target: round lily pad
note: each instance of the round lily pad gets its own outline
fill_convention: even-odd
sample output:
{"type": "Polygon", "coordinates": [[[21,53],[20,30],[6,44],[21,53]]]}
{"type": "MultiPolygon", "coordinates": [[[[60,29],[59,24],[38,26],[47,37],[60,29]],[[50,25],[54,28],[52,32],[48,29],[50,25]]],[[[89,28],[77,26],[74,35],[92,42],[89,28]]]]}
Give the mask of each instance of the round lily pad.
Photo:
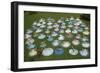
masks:
{"type": "Polygon", "coordinates": [[[82,47],[87,48],[89,48],[90,45],[89,42],[83,42],[82,45],[82,47]]]}
{"type": "Polygon", "coordinates": [[[63,48],[59,48],[55,49],[54,53],[57,55],[61,55],[65,53],[64,52],[63,48]]]}
{"type": "Polygon", "coordinates": [[[78,54],[78,50],[76,49],[70,49],[69,52],[70,55],[77,55],[78,54]]]}
{"type": "Polygon", "coordinates": [[[55,40],[52,42],[53,47],[54,46],[58,46],[60,42],[61,41],[55,40]]]}
{"type": "Polygon", "coordinates": [[[51,48],[45,48],[44,50],[43,48],[42,55],[45,56],[49,56],[53,54],[54,50],[51,48]]]}
{"type": "Polygon", "coordinates": [[[28,47],[28,49],[33,49],[37,46],[34,44],[29,44],[28,47]]]}
{"type": "Polygon", "coordinates": [[[34,49],[33,49],[29,52],[29,56],[33,56],[37,55],[37,51],[34,49]]]}
{"type": "Polygon", "coordinates": [[[71,43],[67,41],[68,42],[65,41],[63,42],[62,43],[62,47],[66,48],[70,46],[71,44],[71,43]]]}
{"type": "Polygon", "coordinates": [[[85,57],[86,56],[90,55],[89,54],[88,50],[87,49],[83,49],[80,51],[80,55],[85,57]]]}
{"type": "Polygon", "coordinates": [[[80,43],[80,41],[75,39],[75,40],[72,41],[72,44],[75,45],[79,45],[80,43]]]}

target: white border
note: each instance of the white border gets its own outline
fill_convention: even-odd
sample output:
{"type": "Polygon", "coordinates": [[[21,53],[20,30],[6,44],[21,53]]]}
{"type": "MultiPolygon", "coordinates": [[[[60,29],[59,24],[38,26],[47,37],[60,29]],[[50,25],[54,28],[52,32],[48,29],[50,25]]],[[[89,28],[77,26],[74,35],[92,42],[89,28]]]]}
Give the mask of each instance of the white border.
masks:
{"type": "Polygon", "coordinates": [[[63,66],[67,65],[65,66],[78,65],[91,64],[95,64],[95,10],[93,9],[89,9],[73,8],[67,8],[55,7],[39,6],[33,6],[19,5],[18,8],[18,22],[19,20],[18,25],[19,26],[18,29],[19,27],[18,31],[18,33],[19,31],[18,36],[19,34],[18,39],[19,37],[18,41],[19,39],[18,46],[19,44],[18,49],[18,68],[30,68],[43,67],[58,66],[63,66]],[[91,55],[90,54],[91,58],[90,59],[86,59],[72,60],[66,60],[50,61],[42,61],[38,62],[40,61],[36,62],[24,62],[24,41],[23,43],[24,39],[24,11],[43,11],[48,12],[46,11],[51,12],[58,12],[73,13],[86,13],[91,14],[91,28],[90,26],[91,30],[91,45],[90,43],[91,47],[91,51],[90,49],[91,55]]]}

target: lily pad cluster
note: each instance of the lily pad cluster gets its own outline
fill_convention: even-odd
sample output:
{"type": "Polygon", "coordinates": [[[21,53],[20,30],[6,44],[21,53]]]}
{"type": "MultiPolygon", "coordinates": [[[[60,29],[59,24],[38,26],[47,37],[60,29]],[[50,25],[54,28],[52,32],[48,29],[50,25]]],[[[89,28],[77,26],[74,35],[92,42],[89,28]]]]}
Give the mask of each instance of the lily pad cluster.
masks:
{"type": "Polygon", "coordinates": [[[79,18],[75,18],[73,17],[67,18],[61,17],[60,19],[56,19],[49,17],[47,19],[43,18],[38,19],[40,20],[34,21],[33,20],[32,26],[31,24],[30,28],[25,31],[25,45],[29,51],[29,56],[35,56],[39,54],[43,56],[47,56],[56,55],[60,56],[61,55],[66,55],[65,52],[66,54],[65,50],[67,49],[69,53],[68,54],[72,56],[76,56],[79,55],[83,57],[85,57],[89,56],[90,39],[89,36],[90,36],[90,32],[89,25],[85,23],[81,20],[79,18]],[[77,47],[80,46],[82,47],[77,47]]]}

